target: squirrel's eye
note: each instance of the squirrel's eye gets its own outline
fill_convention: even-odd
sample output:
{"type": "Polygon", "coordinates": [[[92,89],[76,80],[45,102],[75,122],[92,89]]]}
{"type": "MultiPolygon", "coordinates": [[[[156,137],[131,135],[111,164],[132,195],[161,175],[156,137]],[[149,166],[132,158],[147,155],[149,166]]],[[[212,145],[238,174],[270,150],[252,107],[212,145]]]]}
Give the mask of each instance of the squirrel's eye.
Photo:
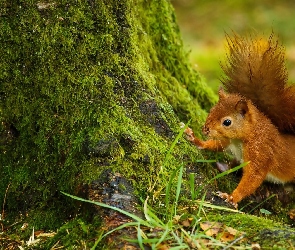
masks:
{"type": "Polygon", "coordinates": [[[229,119],[227,119],[223,121],[223,125],[226,126],[230,126],[232,123],[233,122],[229,119]]]}

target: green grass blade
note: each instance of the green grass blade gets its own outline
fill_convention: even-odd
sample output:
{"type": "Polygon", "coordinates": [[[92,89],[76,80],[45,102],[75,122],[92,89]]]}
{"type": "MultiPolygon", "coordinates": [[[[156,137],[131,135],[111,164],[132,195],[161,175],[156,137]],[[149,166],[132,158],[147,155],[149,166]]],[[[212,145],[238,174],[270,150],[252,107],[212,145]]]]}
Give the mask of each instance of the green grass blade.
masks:
{"type": "Polygon", "coordinates": [[[144,203],[144,214],[145,216],[147,221],[149,221],[149,224],[155,226],[153,227],[158,227],[162,228],[164,226],[163,222],[159,219],[155,213],[154,214],[150,208],[149,210],[149,207],[147,203],[148,198],[147,198],[144,203]]]}
{"type": "Polygon", "coordinates": [[[126,227],[129,227],[133,226],[134,227],[138,225],[138,222],[126,222],[128,223],[124,223],[124,224],[119,226],[115,228],[110,231],[109,231],[102,236],[101,239],[110,234],[114,232],[122,229],[126,227]]]}
{"type": "Polygon", "coordinates": [[[214,205],[210,203],[203,201],[205,202],[199,201],[194,201],[199,204],[202,203],[202,206],[205,207],[213,209],[221,210],[230,212],[239,213],[245,213],[239,210],[233,209],[226,207],[214,205]]]}
{"type": "Polygon", "coordinates": [[[272,195],[268,197],[268,198],[261,202],[251,210],[250,210],[249,214],[251,214],[254,210],[260,206],[268,200],[276,196],[277,195],[273,194],[272,195]]]}
{"type": "Polygon", "coordinates": [[[228,170],[224,172],[220,173],[205,183],[203,184],[197,189],[196,194],[196,195],[200,193],[203,188],[204,190],[204,186],[207,185],[213,181],[224,176],[234,172],[244,167],[249,163],[247,162],[241,164],[240,165],[228,170]]]}
{"type": "Polygon", "coordinates": [[[179,173],[177,182],[177,186],[176,195],[175,202],[177,205],[178,201],[180,194],[182,181],[183,169],[183,165],[181,165],[179,169],[179,173]]]}
{"type": "Polygon", "coordinates": [[[179,246],[173,248],[173,247],[169,249],[184,249],[189,247],[185,244],[184,245],[183,239],[178,236],[174,231],[171,231],[171,233],[174,237],[174,238],[177,242],[179,245],[179,246]]]}
{"type": "Polygon", "coordinates": [[[110,209],[117,211],[133,219],[143,225],[147,226],[151,226],[148,222],[135,215],[123,210],[119,208],[115,207],[99,202],[88,200],[72,195],[66,193],[61,191],[61,193],[73,199],[78,200],[84,202],[90,203],[95,205],[110,209]]]}
{"type": "Polygon", "coordinates": [[[168,214],[169,205],[170,199],[170,193],[173,180],[175,177],[178,171],[182,166],[179,167],[173,171],[170,178],[167,187],[166,185],[165,200],[166,210],[166,214],[168,214]]]}
{"type": "Polygon", "coordinates": [[[209,182],[213,182],[212,181],[222,177],[229,174],[234,172],[246,166],[249,162],[245,162],[241,164],[240,165],[228,170],[224,172],[220,173],[211,179],[209,182]]]}
{"type": "MultiPolygon", "coordinates": [[[[143,238],[142,240],[143,244],[154,244],[155,247],[155,244],[160,240],[157,238],[152,238],[148,239],[150,238],[145,239],[143,238]]],[[[136,239],[134,239],[122,237],[125,240],[132,243],[138,243],[138,240],[136,239]]],[[[167,237],[164,239],[168,241],[174,239],[171,237],[167,237]]]]}
{"type": "Polygon", "coordinates": [[[188,126],[191,120],[189,120],[189,122],[183,126],[175,139],[167,152],[166,155],[164,162],[164,166],[167,163],[168,159],[172,152],[175,146],[183,134],[185,130],[188,126]]]}
{"type": "Polygon", "coordinates": [[[181,245],[183,246],[178,246],[169,248],[169,250],[173,250],[186,249],[191,249],[186,245],[181,245]]]}
{"type": "Polygon", "coordinates": [[[95,242],[92,248],[91,249],[91,250],[95,250],[99,242],[102,240],[103,236],[103,231],[100,231],[100,233],[97,240],[95,242]]]}
{"type": "Polygon", "coordinates": [[[156,247],[162,242],[166,239],[166,237],[170,231],[171,230],[173,229],[169,229],[167,225],[166,224],[166,228],[161,237],[158,241],[155,246],[156,247]]]}
{"type": "Polygon", "coordinates": [[[200,214],[203,207],[203,206],[205,199],[207,191],[206,190],[203,196],[201,201],[200,202],[198,211],[197,216],[199,218],[200,218],[200,214]]]}
{"type": "Polygon", "coordinates": [[[137,235],[138,243],[140,247],[140,249],[144,250],[142,235],[141,236],[142,231],[140,227],[140,223],[138,223],[137,231],[137,235]]]}

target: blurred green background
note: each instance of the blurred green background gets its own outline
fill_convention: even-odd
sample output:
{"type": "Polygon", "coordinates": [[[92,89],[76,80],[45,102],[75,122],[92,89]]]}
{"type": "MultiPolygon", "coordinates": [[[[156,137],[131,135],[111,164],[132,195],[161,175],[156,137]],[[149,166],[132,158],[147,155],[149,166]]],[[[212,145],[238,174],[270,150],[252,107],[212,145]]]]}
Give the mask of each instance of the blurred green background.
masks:
{"type": "Polygon", "coordinates": [[[289,82],[295,82],[295,1],[280,0],[282,1],[274,0],[270,1],[264,0],[259,1],[255,0],[238,1],[230,0],[219,1],[217,0],[172,0],[186,49],[190,51],[190,58],[192,66],[204,75],[209,85],[216,91],[220,84],[219,80],[222,73],[220,66],[220,62],[226,61],[225,44],[225,32],[230,34],[234,31],[240,35],[258,34],[263,35],[268,38],[272,31],[279,37],[280,43],[284,45],[286,49],[286,54],[287,66],[289,73],[289,82]]]}

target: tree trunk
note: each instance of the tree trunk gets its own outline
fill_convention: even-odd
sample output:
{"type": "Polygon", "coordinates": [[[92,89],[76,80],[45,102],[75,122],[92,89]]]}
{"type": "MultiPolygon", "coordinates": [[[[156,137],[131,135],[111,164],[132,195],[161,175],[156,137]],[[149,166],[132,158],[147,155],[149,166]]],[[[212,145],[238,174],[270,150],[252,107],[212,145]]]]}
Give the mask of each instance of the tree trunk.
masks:
{"type": "Polygon", "coordinates": [[[183,48],[172,6],[168,1],[97,0],[81,1],[16,1],[2,0],[0,11],[0,73],[1,89],[0,93],[1,141],[1,164],[0,201],[4,203],[5,213],[11,215],[17,212],[30,212],[36,227],[47,228],[58,226],[74,211],[75,204],[62,195],[60,191],[76,194],[80,194],[86,186],[99,178],[106,170],[121,174],[132,184],[136,194],[144,197],[156,189],[161,190],[166,184],[172,170],[185,161],[193,148],[182,138],[162,173],[167,179],[157,180],[157,174],[161,168],[167,152],[179,130],[179,121],[187,122],[191,117],[196,127],[204,120],[205,112],[212,104],[215,99],[203,83],[198,73],[192,70],[188,64],[187,55],[183,48]]]}
{"type": "MultiPolygon", "coordinates": [[[[165,0],[104,0],[20,1],[2,0],[0,6],[0,121],[0,169],[1,173],[0,192],[0,206],[2,210],[0,221],[2,231],[25,222],[29,223],[22,240],[34,230],[60,229],[60,235],[64,234],[64,247],[80,241],[79,236],[91,237],[91,247],[95,241],[100,221],[94,219],[97,213],[62,194],[61,191],[91,199],[97,199],[115,206],[121,196],[120,206],[132,212],[134,199],[148,197],[160,208],[164,201],[165,188],[173,172],[183,165],[185,178],[191,172],[197,173],[198,186],[205,177],[203,168],[196,169],[195,159],[202,157],[183,137],[179,138],[173,151],[169,150],[180,130],[179,123],[192,119],[191,124],[195,132],[199,131],[208,110],[217,99],[206,87],[198,73],[190,68],[175,19],[174,12],[170,2],[165,0]],[[63,225],[65,221],[78,215],[84,215],[89,224],[77,219],[63,225]],[[109,199],[111,194],[116,194],[116,199],[109,199]]],[[[107,226],[111,228],[125,221],[124,217],[117,219],[118,212],[105,217],[107,226]]],[[[8,244],[19,246],[19,241],[14,237],[9,240],[2,236],[0,242],[5,242],[4,248],[8,248],[8,244]]],[[[227,178],[224,185],[231,191],[236,184],[227,178]]],[[[219,220],[240,221],[241,216],[236,219],[222,214],[219,220]]],[[[54,239],[44,249],[52,248],[61,238],[54,239]]],[[[189,187],[185,182],[182,187],[184,197],[189,187]]],[[[252,225],[253,221],[243,217],[246,225],[252,225]]],[[[281,211],[280,202],[273,211],[281,211]]],[[[264,190],[263,198],[269,193],[264,190]]],[[[273,207],[270,199],[268,206],[273,207]]],[[[16,233],[21,233],[19,226],[16,233]]]]}

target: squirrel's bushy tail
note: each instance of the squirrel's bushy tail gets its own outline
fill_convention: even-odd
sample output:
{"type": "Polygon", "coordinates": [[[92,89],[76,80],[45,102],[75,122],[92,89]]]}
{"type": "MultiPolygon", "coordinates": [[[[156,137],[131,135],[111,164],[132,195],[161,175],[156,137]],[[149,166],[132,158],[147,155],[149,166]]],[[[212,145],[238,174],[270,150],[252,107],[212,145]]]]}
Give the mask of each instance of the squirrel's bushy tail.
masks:
{"type": "Polygon", "coordinates": [[[285,64],[285,49],[278,42],[272,34],[268,40],[261,38],[243,38],[237,35],[230,36],[226,35],[229,52],[228,53],[228,62],[221,66],[225,74],[224,78],[221,80],[225,89],[230,93],[237,93],[251,100],[257,107],[261,111],[272,120],[272,123],[276,125],[281,132],[290,133],[295,133],[295,86],[287,86],[288,75],[285,64]]]}

